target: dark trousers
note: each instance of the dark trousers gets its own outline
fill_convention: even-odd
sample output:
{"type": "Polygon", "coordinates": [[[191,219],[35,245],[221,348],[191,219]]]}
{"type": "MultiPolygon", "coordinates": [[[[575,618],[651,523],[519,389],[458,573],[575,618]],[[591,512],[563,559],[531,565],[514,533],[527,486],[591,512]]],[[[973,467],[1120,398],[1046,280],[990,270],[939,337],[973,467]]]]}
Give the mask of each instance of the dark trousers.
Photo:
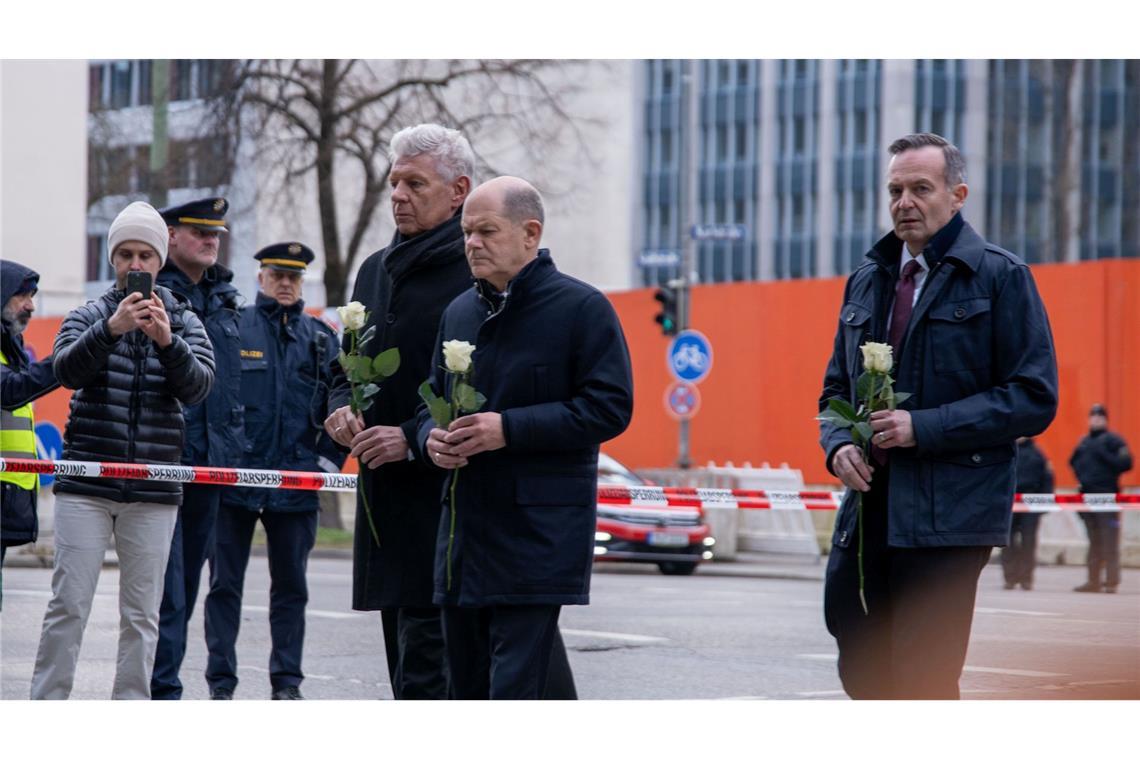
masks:
{"type": "Polygon", "coordinates": [[[864,560],[865,592],[869,613],[865,615],[858,596],[857,533],[846,547],[832,546],[825,581],[824,611],[828,630],[836,638],[839,651],[838,671],[847,695],[857,699],[959,699],[958,683],[965,659],[971,626],[978,578],[993,548],[980,547],[896,548],[887,546],[886,471],[877,471],[872,492],[864,495],[864,560]]]}
{"type": "Polygon", "coordinates": [[[1117,587],[1121,580],[1120,561],[1121,512],[1078,512],[1079,516],[1084,523],[1089,537],[1089,548],[1087,562],[1089,584],[1117,587]]]}
{"type": "Polygon", "coordinates": [[[381,616],[389,677],[395,699],[447,699],[449,695],[449,681],[446,654],[440,608],[404,608],[382,610],[381,616]]]}
{"type": "MultiPolygon", "coordinates": [[[[391,685],[395,699],[445,699],[449,697],[449,680],[440,608],[400,608],[381,612],[386,655],[391,685]]],[[[549,700],[574,700],[578,698],[572,672],[560,632],[556,628],[549,665],[547,683],[543,698],[549,700]]]]}
{"type": "Polygon", "coordinates": [[[220,687],[235,689],[238,684],[236,646],[240,626],[244,578],[248,564],[255,525],[259,519],[265,529],[271,583],[269,605],[271,644],[269,671],[271,687],[274,691],[289,686],[299,686],[303,679],[301,665],[305,626],[305,609],[308,599],[306,573],[308,557],[315,543],[319,512],[252,512],[239,507],[226,506],[220,509],[210,589],[205,602],[205,627],[208,656],[206,679],[211,691],[220,687]]]}
{"type": "Polygon", "coordinates": [[[542,699],[545,694],[552,649],[561,607],[557,605],[506,605],[480,608],[444,607],[442,617],[453,696],[458,699],[542,699]]]}
{"type": "Polygon", "coordinates": [[[186,651],[189,621],[197,599],[202,568],[212,553],[214,534],[221,494],[221,486],[185,484],[183,488],[183,501],[178,514],[165,576],[163,596],[160,608],[159,635],[151,684],[152,699],[180,699],[182,692],[179,672],[186,651]]]}
{"type": "Polygon", "coordinates": [[[1027,587],[1032,585],[1036,560],[1037,538],[1040,514],[1032,513],[1016,513],[1012,516],[1011,533],[1008,546],[1002,548],[1001,557],[1004,579],[1007,585],[1020,584],[1027,587]]]}

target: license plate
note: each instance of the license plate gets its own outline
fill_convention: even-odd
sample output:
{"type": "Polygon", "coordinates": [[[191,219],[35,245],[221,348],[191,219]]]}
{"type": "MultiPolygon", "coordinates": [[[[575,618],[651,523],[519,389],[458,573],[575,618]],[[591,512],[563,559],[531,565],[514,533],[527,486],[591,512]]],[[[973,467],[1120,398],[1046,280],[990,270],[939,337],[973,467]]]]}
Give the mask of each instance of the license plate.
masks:
{"type": "Polygon", "coordinates": [[[684,534],[654,532],[648,534],[648,544],[653,546],[676,547],[686,546],[690,543],[688,536],[684,534]]]}

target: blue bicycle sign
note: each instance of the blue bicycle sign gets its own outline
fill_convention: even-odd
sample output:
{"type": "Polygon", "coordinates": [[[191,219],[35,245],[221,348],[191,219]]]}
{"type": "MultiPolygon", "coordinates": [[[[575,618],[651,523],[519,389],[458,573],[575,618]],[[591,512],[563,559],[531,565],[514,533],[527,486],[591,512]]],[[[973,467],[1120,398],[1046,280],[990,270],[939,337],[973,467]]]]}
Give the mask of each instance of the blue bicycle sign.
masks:
{"type": "Polygon", "coordinates": [[[706,336],[695,330],[685,330],[677,335],[671,343],[667,353],[667,362],[670,372],[679,380],[691,383],[699,383],[706,377],[711,369],[713,358],[711,343],[706,336]]]}

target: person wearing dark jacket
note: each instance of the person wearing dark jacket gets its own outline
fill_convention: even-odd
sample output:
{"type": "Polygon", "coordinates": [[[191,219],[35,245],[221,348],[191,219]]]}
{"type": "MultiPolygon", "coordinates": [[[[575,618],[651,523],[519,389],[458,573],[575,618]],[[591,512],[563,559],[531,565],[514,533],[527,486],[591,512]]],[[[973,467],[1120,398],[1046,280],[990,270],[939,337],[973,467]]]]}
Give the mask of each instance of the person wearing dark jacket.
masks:
{"type": "Polygon", "coordinates": [[[454,697],[461,699],[542,699],[562,604],[588,604],[596,517],[597,459],[600,444],[621,433],[630,422],[633,403],[632,375],[626,342],[613,306],[597,289],[558,272],[548,251],[539,249],[544,217],[541,197],[531,185],[516,177],[498,177],[474,190],[462,211],[466,254],[477,285],[452,301],[443,314],[433,354],[437,359],[429,381],[436,395],[447,398],[452,388],[443,364],[443,345],[455,340],[470,344],[470,384],[487,398],[481,411],[459,417],[445,429],[437,427],[425,408],[419,413],[418,454],[451,473],[447,487],[439,495],[444,507],[437,533],[434,601],[442,606],[446,647],[454,697]]]}
{"type": "MultiPolygon", "coordinates": [[[[299,242],[270,245],[254,255],[260,263],[256,304],[241,309],[241,401],[245,411],[246,445],[241,468],[339,472],[346,456],[323,432],[331,365],[339,350],[334,330],[303,311],[302,278],[315,253],[299,242]]],[[[268,665],[272,699],[300,699],[301,667],[307,598],[306,564],[317,537],[319,497],[315,491],[234,487],[223,492],[217,525],[212,572],[204,613],[208,659],[206,675],[212,699],[231,699],[238,682],[236,645],[242,614],[243,585],[255,526],[260,521],[265,530],[270,576],[269,618],[272,647],[268,665]]]]}
{"type": "Polygon", "coordinates": [[[391,689],[396,699],[444,699],[449,693],[439,609],[432,604],[432,577],[435,537],[439,515],[438,497],[445,473],[414,456],[418,387],[436,362],[432,351],[442,309],[473,282],[463,252],[460,210],[471,187],[475,156],[461,133],[430,123],[402,129],[391,139],[391,201],[397,229],[390,244],[361,263],[351,299],[364,305],[370,317],[365,328],[376,327],[376,334],[362,351],[370,357],[395,346],[400,352],[400,371],[383,382],[382,391],[358,420],[348,406],[350,387],[342,370],[336,367],[325,427],[330,436],[359,458],[362,487],[381,541],[377,546],[370,529],[363,502],[358,496],[355,526],[353,574],[353,609],[380,610],[391,689]]]}
{"type": "MultiPolygon", "coordinates": [[[[1119,476],[1133,467],[1132,457],[1123,438],[1108,430],[1107,411],[1103,404],[1094,404],[1089,415],[1089,434],[1081,439],[1070,458],[1070,465],[1078,479],[1081,493],[1117,493],[1119,489],[1119,476]]],[[[1080,592],[1100,592],[1115,593],[1121,580],[1120,561],[1121,512],[1087,512],[1078,512],[1090,538],[1087,558],[1088,580],[1073,590],[1080,592]]]]}
{"type": "MultiPolygon", "coordinates": [[[[172,465],[179,462],[184,436],[183,405],[200,402],[210,390],[214,368],[212,349],[204,328],[187,304],[164,287],[154,286],[150,297],[124,291],[128,272],[157,274],[167,250],[166,227],[158,213],[146,203],[134,202],[116,217],[108,232],[108,249],[117,282],[99,298],[70,312],[64,320],[54,343],[53,370],[63,386],[74,390],[64,437],[63,460],[172,465]]],[[[65,699],[70,695],[82,639],[108,541],[114,536],[119,563],[120,628],[116,671],[111,696],[115,699],[147,699],[157,638],[162,582],[182,490],[181,482],[59,475],[55,483],[55,544],[52,595],[45,616],[31,684],[32,699],[65,699]]]]}
{"type": "MultiPolygon", "coordinates": [[[[239,291],[232,283],[233,273],[217,262],[220,234],[227,232],[224,218],[229,206],[225,198],[210,197],[162,210],[169,231],[169,258],[158,277],[158,283],[185,298],[204,325],[213,348],[216,367],[214,385],[208,397],[201,402],[185,407],[186,433],[182,464],[194,466],[236,467],[245,450],[243,411],[239,397],[240,375],[238,311],[242,301],[239,291]]],[[[215,528],[223,487],[207,484],[186,484],[175,530],[164,584],[159,639],[152,682],[152,699],[181,699],[182,689],[179,673],[186,649],[189,623],[197,599],[202,569],[212,553],[215,528]]]]}
{"type": "Polygon", "coordinates": [[[955,699],[969,639],[978,579],[995,546],[1007,543],[1015,481],[1016,438],[1040,434],[1054,418],[1058,400],[1056,359],[1047,315],[1028,266],[1016,256],[984,240],[960,215],[968,193],[964,161],[959,150],[938,134],[907,135],[891,144],[887,183],[894,230],[879,240],[848,280],[819,404],[821,413],[835,397],[857,406],[857,381],[864,369],[861,348],[867,341],[891,344],[896,392],[913,394],[892,411],[875,411],[870,418],[873,446],[869,463],[847,428],[821,419],[821,443],[828,469],[849,488],[837,516],[825,581],[824,617],[839,649],[838,671],[845,690],[852,698],[955,699]],[[856,524],[860,497],[863,520],[856,524]],[[866,609],[859,592],[862,575],[866,609]]]}
{"type": "MultiPolygon", "coordinates": [[[[1019,585],[1025,590],[1032,590],[1036,558],[1037,535],[1041,514],[1032,512],[1015,512],[1012,517],[1010,538],[1007,546],[1002,549],[1001,556],[1005,589],[1012,589],[1019,585]]],[[[1032,438],[1022,437],[1017,440],[1017,461],[1016,492],[1023,494],[1052,494],[1054,487],[1054,476],[1052,467],[1032,438]]]]}
{"type": "MultiPolygon", "coordinates": [[[[39,274],[15,261],[0,259],[0,305],[2,309],[2,326],[0,332],[0,457],[37,459],[33,401],[60,386],[51,367],[51,356],[32,363],[25,351],[22,334],[35,310],[34,297],[38,289],[39,274]]],[[[35,542],[38,535],[37,505],[39,476],[35,474],[5,472],[0,474],[0,568],[8,547],[35,542]]]]}

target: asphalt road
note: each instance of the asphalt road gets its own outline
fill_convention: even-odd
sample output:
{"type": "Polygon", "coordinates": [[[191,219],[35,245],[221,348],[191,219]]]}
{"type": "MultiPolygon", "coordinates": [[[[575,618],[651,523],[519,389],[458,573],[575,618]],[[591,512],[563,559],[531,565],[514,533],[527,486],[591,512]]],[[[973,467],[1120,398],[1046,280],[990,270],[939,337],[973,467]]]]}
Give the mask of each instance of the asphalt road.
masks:
{"type": "MultiPolygon", "coordinates": [[[[844,699],[835,670],[835,647],[822,622],[822,565],[808,560],[759,557],[747,562],[706,566],[691,577],[665,577],[649,566],[598,566],[594,574],[591,606],[564,608],[560,622],[582,699],[844,699]]],[[[1076,594],[1069,590],[1083,579],[1081,567],[1042,567],[1033,592],[1002,590],[999,567],[991,563],[983,575],[962,691],[966,699],[1140,699],[1140,570],[1127,570],[1119,595],[1076,594]]],[[[350,561],[313,558],[311,562],[303,692],[308,699],[390,699],[378,614],[350,611],[350,561]]],[[[26,699],[43,612],[49,597],[50,569],[6,567],[0,631],[0,697],[26,699]]],[[[83,645],[73,699],[108,699],[113,676],[117,630],[117,568],[103,570],[83,645]]],[[[251,559],[239,651],[238,699],[268,699],[268,576],[263,556],[251,559]]],[[[204,699],[208,693],[202,675],[206,657],[200,600],[191,625],[191,643],[183,670],[186,699],[204,699]]]]}

